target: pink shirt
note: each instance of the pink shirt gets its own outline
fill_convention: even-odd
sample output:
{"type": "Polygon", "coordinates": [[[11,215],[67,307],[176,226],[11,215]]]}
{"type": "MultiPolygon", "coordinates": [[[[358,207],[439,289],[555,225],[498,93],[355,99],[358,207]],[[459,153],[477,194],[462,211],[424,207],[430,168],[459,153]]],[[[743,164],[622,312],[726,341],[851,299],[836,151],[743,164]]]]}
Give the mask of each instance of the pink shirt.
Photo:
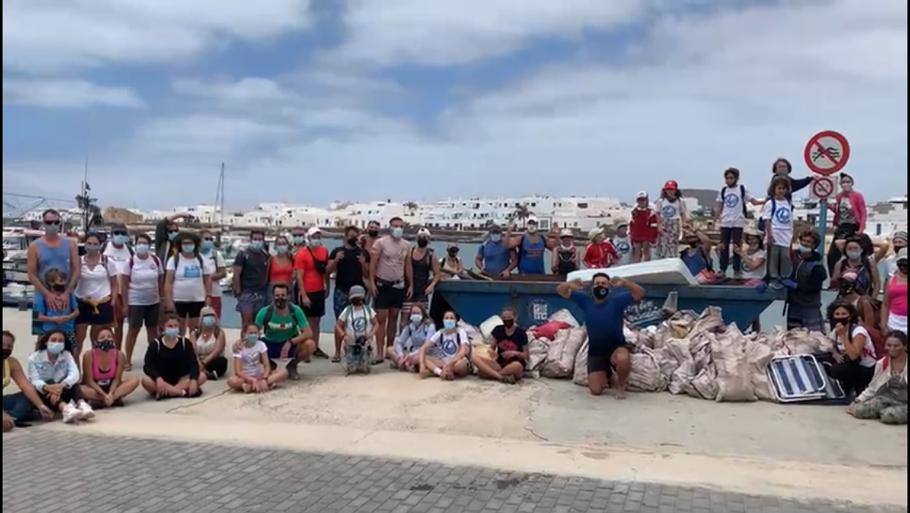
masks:
{"type": "Polygon", "coordinates": [[[889,283],[887,292],[890,302],[890,309],[889,313],[906,317],[908,314],[908,286],[907,282],[899,283],[893,277],[889,283]]]}

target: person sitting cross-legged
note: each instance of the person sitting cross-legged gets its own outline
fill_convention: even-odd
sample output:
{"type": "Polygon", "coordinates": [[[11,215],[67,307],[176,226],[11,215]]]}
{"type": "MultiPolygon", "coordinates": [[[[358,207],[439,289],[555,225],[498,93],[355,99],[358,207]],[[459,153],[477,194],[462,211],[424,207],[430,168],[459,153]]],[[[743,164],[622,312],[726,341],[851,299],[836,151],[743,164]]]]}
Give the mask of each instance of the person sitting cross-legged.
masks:
{"type": "Polygon", "coordinates": [[[494,341],[491,346],[489,358],[476,352],[472,357],[472,361],[478,370],[478,374],[481,378],[497,380],[507,383],[514,384],[522,378],[529,359],[528,348],[528,338],[525,330],[516,324],[516,311],[511,307],[505,307],[500,314],[503,324],[491,330],[494,341]]]}
{"type": "Polygon", "coordinates": [[[269,363],[268,350],[265,343],[261,340],[259,328],[256,324],[249,324],[244,331],[243,339],[235,343],[233,347],[233,362],[234,374],[228,378],[227,383],[231,389],[248,393],[261,393],[272,389],[288,378],[288,371],[284,369],[272,369],[269,363]]]}

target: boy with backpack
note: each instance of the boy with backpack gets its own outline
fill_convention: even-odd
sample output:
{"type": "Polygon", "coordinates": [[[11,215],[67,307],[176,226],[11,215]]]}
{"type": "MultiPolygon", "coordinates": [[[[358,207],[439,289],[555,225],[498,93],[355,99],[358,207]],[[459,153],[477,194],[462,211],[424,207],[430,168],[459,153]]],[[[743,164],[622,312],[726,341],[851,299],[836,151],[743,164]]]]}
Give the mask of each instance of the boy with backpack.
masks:
{"type": "MultiPolygon", "coordinates": [[[[744,185],[739,184],[740,173],[738,169],[732,167],[724,170],[725,186],[720,189],[716,201],[715,216],[718,220],[720,229],[719,262],[719,277],[725,277],[731,260],[730,254],[731,244],[735,247],[741,246],[744,229],[748,215],[747,204],[762,205],[762,201],[754,198],[744,185]]],[[[734,253],[731,259],[735,278],[742,279],[742,262],[739,254],[734,253]]]]}
{"type": "Polygon", "coordinates": [[[776,177],[771,184],[774,194],[764,205],[761,215],[766,227],[768,254],[768,276],[770,280],[769,287],[779,290],[784,288],[783,280],[789,278],[792,272],[792,263],[790,254],[792,246],[793,232],[792,206],[788,198],[790,191],[790,180],[784,177],[776,177]]]}
{"type": "Polygon", "coordinates": [[[373,344],[380,324],[375,319],[375,313],[370,306],[365,304],[365,290],[362,286],[356,285],[351,287],[348,296],[350,303],[341,313],[338,318],[335,329],[337,338],[344,341],[344,368],[347,375],[354,373],[361,373],[366,374],[370,372],[373,344]]]}
{"type": "Polygon", "coordinates": [[[271,304],[260,309],[255,318],[255,324],[261,329],[272,367],[277,367],[273,360],[278,359],[289,359],[286,369],[290,380],[299,380],[298,364],[309,359],[316,350],[316,345],[311,328],[303,311],[299,306],[289,303],[289,287],[285,284],[279,283],[274,285],[272,290],[273,298],[271,304]]]}

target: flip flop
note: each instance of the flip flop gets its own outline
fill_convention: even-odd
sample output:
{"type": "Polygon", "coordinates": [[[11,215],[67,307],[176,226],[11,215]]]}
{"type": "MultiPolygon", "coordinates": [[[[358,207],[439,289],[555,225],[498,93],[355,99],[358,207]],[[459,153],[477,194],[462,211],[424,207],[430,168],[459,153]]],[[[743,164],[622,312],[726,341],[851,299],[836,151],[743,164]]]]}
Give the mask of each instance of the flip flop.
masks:
{"type": "Polygon", "coordinates": [[[331,359],[331,362],[334,363],[340,363],[341,361],[341,357],[337,356],[333,356],[331,359]]]}

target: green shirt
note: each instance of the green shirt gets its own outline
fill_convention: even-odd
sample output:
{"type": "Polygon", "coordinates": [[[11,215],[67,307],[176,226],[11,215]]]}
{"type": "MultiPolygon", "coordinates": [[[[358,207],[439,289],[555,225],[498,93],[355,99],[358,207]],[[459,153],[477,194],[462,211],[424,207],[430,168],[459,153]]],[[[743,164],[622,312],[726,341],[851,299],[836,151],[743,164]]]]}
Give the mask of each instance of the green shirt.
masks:
{"type": "Polygon", "coordinates": [[[263,330],[263,335],[267,342],[274,343],[284,343],[294,338],[302,329],[310,327],[303,311],[298,305],[290,304],[290,315],[282,315],[271,305],[264,307],[258,312],[254,323],[263,330]],[[267,314],[271,307],[272,313],[268,326],[264,326],[267,314]]]}

